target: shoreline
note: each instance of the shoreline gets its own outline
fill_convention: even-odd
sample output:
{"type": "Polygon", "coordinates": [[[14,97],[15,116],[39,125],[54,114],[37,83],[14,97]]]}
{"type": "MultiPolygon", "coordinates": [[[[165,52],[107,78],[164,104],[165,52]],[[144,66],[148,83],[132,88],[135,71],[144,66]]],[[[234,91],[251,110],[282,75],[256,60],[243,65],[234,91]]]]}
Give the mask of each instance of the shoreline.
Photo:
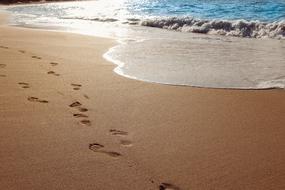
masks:
{"type": "Polygon", "coordinates": [[[0,176],[0,187],[7,190],[26,189],[92,189],[109,190],[116,189],[137,190],[169,188],[176,189],[234,189],[256,189],[263,190],[284,188],[285,153],[283,149],[285,129],[285,120],[283,116],[285,109],[285,97],[284,90],[232,90],[199,88],[163,85],[132,80],[118,75],[112,71],[116,65],[105,60],[102,55],[115,44],[114,40],[69,33],[17,28],[1,25],[0,56],[1,63],[0,74],[1,100],[0,117],[0,160],[3,172],[0,176]]]}
{"type": "MultiPolygon", "coordinates": [[[[284,88],[283,69],[282,62],[284,57],[283,55],[284,41],[271,39],[257,40],[252,40],[245,38],[239,38],[224,36],[220,37],[215,35],[180,33],[154,28],[139,26],[120,25],[109,23],[92,22],[83,24],[86,21],[80,20],[64,21],[60,24],[48,19],[44,22],[52,24],[43,24],[23,19],[13,23],[22,27],[23,22],[25,28],[38,28],[46,30],[56,30],[94,36],[112,38],[116,39],[120,44],[112,48],[103,56],[118,66],[113,70],[118,74],[133,79],[149,82],[172,85],[228,89],[259,89],[284,88]],[[72,22],[76,27],[69,27],[72,22]],[[147,54],[143,60],[141,55],[147,54]],[[91,28],[98,28],[98,31],[91,28]],[[163,43],[163,46],[156,45],[163,43]],[[203,48],[203,52],[198,50],[203,48]],[[240,52],[235,50],[240,48],[240,52]],[[209,55],[207,57],[203,56],[205,54],[209,55]],[[211,65],[215,63],[214,67],[211,65]]],[[[219,23],[213,22],[213,26],[219,23]]]]}

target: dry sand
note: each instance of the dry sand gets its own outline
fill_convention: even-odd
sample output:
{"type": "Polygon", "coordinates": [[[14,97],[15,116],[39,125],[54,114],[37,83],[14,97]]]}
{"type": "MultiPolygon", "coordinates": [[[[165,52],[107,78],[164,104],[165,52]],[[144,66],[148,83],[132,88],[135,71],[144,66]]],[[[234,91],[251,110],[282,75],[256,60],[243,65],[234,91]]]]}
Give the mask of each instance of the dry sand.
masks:
{"type": "Polygon", "coordinates": [[[285,189],[285,116],[285,90],[265,90],[253,91],[204,89],[153,84],[127,79],[112,73],[114,65],[102,58],[102,54],[116,43],[112,40],[58,32],[52,32],[1,26],[0,31],[0,179],[0,190],[53,190],[57,189],[96,190],[144,190],[148,189],[221,190],[274,190],[285,189]]]}

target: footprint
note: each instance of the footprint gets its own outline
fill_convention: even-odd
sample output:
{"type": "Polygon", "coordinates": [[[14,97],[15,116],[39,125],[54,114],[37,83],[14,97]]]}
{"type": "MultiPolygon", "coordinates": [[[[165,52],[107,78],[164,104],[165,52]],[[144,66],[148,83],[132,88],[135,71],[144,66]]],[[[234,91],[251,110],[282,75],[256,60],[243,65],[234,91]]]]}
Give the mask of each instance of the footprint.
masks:
{"type": "Polygon", "coordinates": [[[0,48],[5,49],[10,49],[8,47],[4,46],[0,46],[0,48]]]}
{"type": "Polygon", "coordinates": [[[48,71],[47,74],[50,74],[56,76],[60,76],[60,74],[58,74],[53,71],[48,71]]]}
{"type": "Polygon", "coordinates": [[[159,190],[180,190],[180,188],[172,184],[168,183],[161,183],[159,186],[159,190]]]}
{"type": "Polygon", "coordinates": [[[71,86],[77,87],[81,87],[83,85],[72,83],[71,86]]]}
{"type": "Polygon", "coordinates": [[[93,144],[89,144],[89,149],[94,151],[98,151],[100,149],[104,147],[105,146],[98,143],[91,143],[93,144]]]}
{"type": "Polygon", "coordinates": [[[89,110],[86,108],[80,107],[76,108],[79,110],[77,111],[83,112],[87,112],[89,110]]]}
{"type": "Polygon", "coordinates": [[[129,140],[122,140],[124,139],[120,140],[120,144],[123,146],[132,146],[132,142],[129,140]]]}
{"type": "Polygon", "coordinates": [[[18,50],[18,52],[23,53],[23,54],[27,52],[23,50],[18,50]]]}
{"type": "Polygon", "coordinates": [[[28,83],[22,82],[17,83],[20,85],[30,85],[28,83]]]}
{"type": "Polygon", "coordinates": [[[88,116],[84,114],[78,113],[80,114],[73,114],[74,117],[79,118],[83,118],[81,117],[87,118],[88,116]]]}
{"type": "Polygon", "coordinates": [[[76,101],[77,102],[73,102],[73,103],[68,106],[70,107],[77,107],[82,105],[80,102],[76,101]]]}
{"type": "Polygon", "coordinates": [[[81,119],[80,123],[88,126],[91,126],[91,121],[86,119],[82,120],[81,119]]]}
{"type": "Polygon", "coordinates": [[[72,83],[71,86],[75,87],[72,89],[76,90],[80,90],[80,87],[83,85],[77,84],[72,83]]]}
{"type": "Polygon", "coordinates": [[[37,56],[32,56],[32,58],[37,59],[43,59],[41,57],[37,56]]]}
{"type": "Polygon", "coordinates": [[[24,82],[19,82],[18,84],[23,88],[30,88],[29,84],[24,82]]]}
{"type": "Polygon", "coordinates": [[[6,66],[6,64],[0,64],[0,68],[5,68],[6,66]]]}
{"type": "Polygon", "coordinates": [[[0,77],[6,77],[6,75],[2,74],[0,74],[0,77]]]}
{"type": "Polygon", "coordinates": [[[100,152],[112,157],[117,157],[121,156],[121,154],[117,152],[111,151],[100,151],[100,152]]]}
{"type": "Polygon", "coordinates": [[[84,94],[83,96],[87,99],[90,99],[88,95],[84,94]]]}
{"type": "Polygon", "coordinates": [[[98,143],[91,143],[93,144],[89,144],[89,149],[95,152],[102,153],[112,157],[117,157],[121,156],[121,154],[117,152],[111,151],[102,150],[103,147],[104,149],[104,145],[102,145],[98,143]]]}
{"type": "Polygon", "coordinates": [[[28,100],[34,102],[38,101],[39,99],[36,97],[28,97],[28,100]]]}
{"type": "Polygon", "coordinates": [[[60,63],[54,62],[50,62],[50,65],[55,66],[59,64],[60,63]]]}
{"type": "MultiPolygon", "coordinates": [[[[119,136],[127,136],[128,134],[128,132],[123,131],[115,129],[111,129],[108,131],[112,134],[110,135],[119,136]]],[[[125,139],[120,139],[120,144],[123,146],[132,146],[132,141],[125,139]]]]}
{"type": "Polygon", "coordinates": [[[43,103],[47,103],[50,101],[40,99],[36,97],[28,97],[28,99],[27,97],[28,101],[35,102],[43,103]]]}
{"type": "Polygon", "coordinates": [[[74,102],[73,103],[69,105],[70,106],[68,107],[77,108],[79,112],[86,112],[89,110],[87,108],[81,107],[82,105],[80,102],[76,101],[74,102]]]}
{"type": "Polygon", "coordinates": [[[110,129],[109,132],[113,135],[119,135],[123,136],[128,135],[128,132],[123,131],[114,129],[110,129]]]}
{"type": "Polygon", "coordinates": [[[38,100],[38,102],[43,103],[48,103],[48,101],[46,100],[38,100]]]}

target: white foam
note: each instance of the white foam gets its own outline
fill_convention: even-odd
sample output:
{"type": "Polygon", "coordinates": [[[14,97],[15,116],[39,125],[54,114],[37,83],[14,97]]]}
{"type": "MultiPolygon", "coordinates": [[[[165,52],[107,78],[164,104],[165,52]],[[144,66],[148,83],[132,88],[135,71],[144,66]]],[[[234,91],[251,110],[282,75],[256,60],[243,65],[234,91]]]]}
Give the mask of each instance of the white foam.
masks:
{"type": "Polygon", "coordinates": [[[145,26],[177,31],[182,32],[200,33],[205,34],[210,34],[230,36],[240,37],[255,38],[264,38],[285,39],[285,20],[273,22],[271,23],[255,21],[237,20],[229,21],[231,20],[209,20],[197,19],[190,17],[166,17],[142,19],[136,18],[125,18],[120,20],[117,18],[108,17],[102,16],[104,17],[61,17],[64,19],[77,19],[93,21],[104,22],[120,22],[124,24],[145,26]]]}
{"type": "Polygon", "coordinates": [[[208,34],[216,34],[228,36],[244,37],[255,38],[262,38],[266,37],[280,39],[285,39],[285,20],[277,22],[269,23],[256,21],[234,20],[236,21],[220,20],[205,20],[197,19],[189,17],[172,17],[168,18],[160,19],[161,18],[153,19],[149,19],[141,21],[139,25],[145,26],[154,27],[184,32],[188,32],[208,34]]]}
{"type": "Polygon", "coordinates": [[[267,89],[276,88],[285,89],[285,79],[276,79],[278,80],[273,80],[261,82],[257,85],[257,89],[267,89]]]}

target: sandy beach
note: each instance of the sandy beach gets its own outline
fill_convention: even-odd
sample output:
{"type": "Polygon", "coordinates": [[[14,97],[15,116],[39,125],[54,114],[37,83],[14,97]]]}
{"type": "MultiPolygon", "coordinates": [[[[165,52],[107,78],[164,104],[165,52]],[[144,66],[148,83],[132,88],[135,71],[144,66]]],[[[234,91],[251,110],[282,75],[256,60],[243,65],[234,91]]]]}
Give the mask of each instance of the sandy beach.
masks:
{"type": "Polygon", "coordinates": [[[115,65],[101,57],[107,50],[116,44],[114,40],[61,32],[57,32],[11,27],[4,24],[5,18],[2,14],[0,21],[0,167],[0,189],[7,190],[55,189],[94,190],[154,190],[158,189],[187,190],[285,190],[285,116],[285,90],[222,90],[163,85],[143,82],[125,78],[113,73],[115,65]]]}

